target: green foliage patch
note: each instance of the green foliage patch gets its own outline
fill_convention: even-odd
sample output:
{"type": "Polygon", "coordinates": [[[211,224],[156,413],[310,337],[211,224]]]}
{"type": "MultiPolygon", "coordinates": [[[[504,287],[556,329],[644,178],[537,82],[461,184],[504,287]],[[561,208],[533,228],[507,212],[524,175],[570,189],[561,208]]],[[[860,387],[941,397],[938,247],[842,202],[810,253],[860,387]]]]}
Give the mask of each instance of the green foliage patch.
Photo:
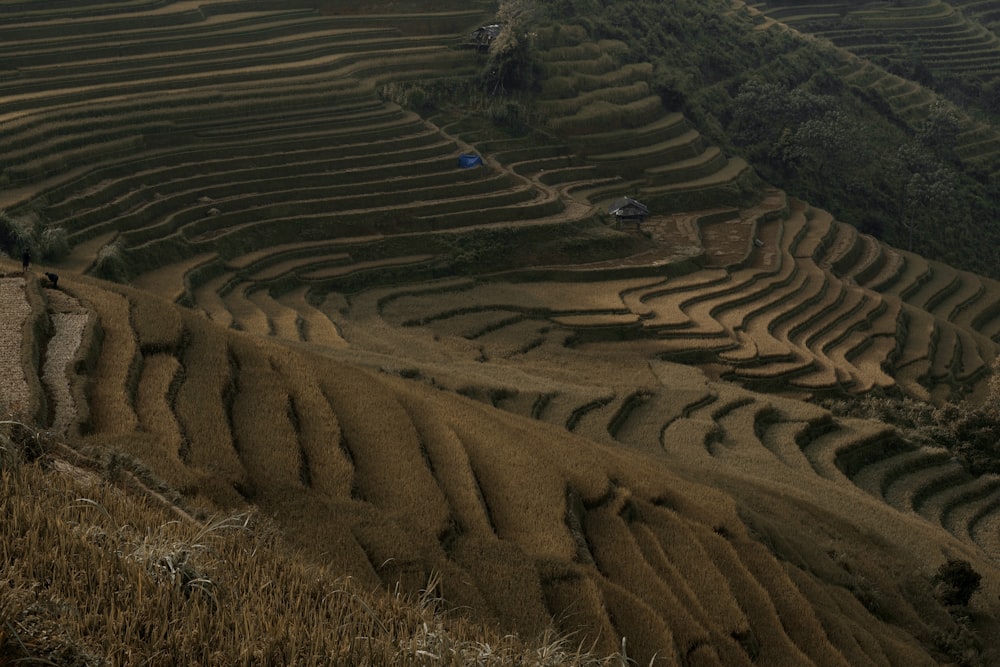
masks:
{"type": "MultiPolygon", "coordinates": [[[[830,45],[781,29],[756,30],[761,19],[721,2],[634,0],[610,4],[596,0],[567,0],[546,5],[548,18],[565,26],[557,34],[574,36],[583,29],[591,40],[610,40],[627,45],[627,51],[614,52],[615,64],[651,63],[653,91],[667,109],[682,111],[702,133],[725,150],[744,156],[766,180],[833,213],[836,217],[893,244],[984,274],[997,276],[996,248],[1000,242],[1000,183],[986,171],[962,161],[956,151],[962,126],[955,106],[914,83],[905,116],[887,101],[889,92],[870,89],[864,80],[851,80],[854,71],[846,55],[830,45]]],[[[873,67],[872,77],[886,74],[873,67]]]]}

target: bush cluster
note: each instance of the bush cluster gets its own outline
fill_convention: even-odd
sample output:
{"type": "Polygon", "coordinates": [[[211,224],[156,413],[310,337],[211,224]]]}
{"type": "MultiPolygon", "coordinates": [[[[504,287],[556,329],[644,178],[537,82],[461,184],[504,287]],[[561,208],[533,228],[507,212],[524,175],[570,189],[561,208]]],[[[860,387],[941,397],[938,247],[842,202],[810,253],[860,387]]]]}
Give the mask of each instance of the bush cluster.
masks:
{"type": "Polygon", "coordinates": [[[979,588],[982,576],[974,570],[968,561],[951,559],[938,568],[933,580],[936,586],[939,600],[947,606],[968,606],[972,596],[979,588]]]}
{"type": "Polygon", "coordinates": [[[27,249],[36,260],[47,259],[54,260],[64,257],[70,250],[66,231],[63,227],[45,225],[38,216],[32,213],[13,215],[0,211],[0,251],[11,257],[20,257],[27,249]]]}
{"type": "Polygon", "coordinates": [[[980,406],[967,403],[949,403],[939,407],[916,399],[873,395],[829,401],[825,404],[835,415],[877,419],[898,428],[903,436],[916,444],[944,448],[950,451],[972,475],[1000,474],[1000,363],[994,362],[988,397],[980,406]]]}

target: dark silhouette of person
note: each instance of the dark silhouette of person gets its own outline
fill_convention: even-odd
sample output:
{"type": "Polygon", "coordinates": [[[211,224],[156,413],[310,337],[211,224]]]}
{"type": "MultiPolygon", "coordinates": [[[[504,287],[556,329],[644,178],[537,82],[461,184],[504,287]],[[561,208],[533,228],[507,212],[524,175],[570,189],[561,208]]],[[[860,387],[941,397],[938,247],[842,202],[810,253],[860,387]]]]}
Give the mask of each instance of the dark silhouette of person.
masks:
{"type": "Polygon", "coordinates": [[[49,272],[45,272],[44,274],[46,278],[50,281],[51,287],[56,288],[59,279],[59,275],[49,272]]]}
{"type": "Polygon", "coordinates": [[[23,271],[27,271],[30,265],[31,259],[30,251],[27,249],[25,249],[22,256],[22,261],[23,271]]]}

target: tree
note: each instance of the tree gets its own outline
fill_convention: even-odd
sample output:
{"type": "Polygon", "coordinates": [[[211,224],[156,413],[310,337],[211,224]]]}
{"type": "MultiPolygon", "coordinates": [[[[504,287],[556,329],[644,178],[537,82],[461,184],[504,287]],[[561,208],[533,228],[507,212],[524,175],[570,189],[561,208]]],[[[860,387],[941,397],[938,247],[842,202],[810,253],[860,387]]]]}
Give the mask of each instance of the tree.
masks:
{"type": "Polygon", "coordinates": [[[946,220],[961,217],[961,203],[956,200],[957,180],[953,171],[942,165],[938,165],[930,173],[920,172],[913,173],[904,184],[901,222],[909,235],[909,250],[913,250],[915,232],[928,229],[946,220]]]}
{"type": "Polygon", "coordinates": [[[535,3],[531,0],[503,0],[497,14],[497,21],[501,28],[500,32],[490,44],[488,60],[484,75],[484,83],[491,94],[505,93],[511,90],[531,90],[538,80],[537,68],[532,51],[530,29],[530,23],[536,13],[535,3]]]}
{"type": "Polygon", "coordinates": [[[927,115],[920,124],[916,131],[918,139],[941,159],[949,159],[953,158],[958,135],[961,129],[959,116],[951,105],[939,100],[931,104],[927,115]]]}
{"type": "Polygon", "coordinates": [[[856,169],[868,161],[865,149],[867,145],[865,138],[847,116],[839,110],[833,109],[804,120],[784,136],[781,148],[783,160],[787,168],[803,169],[814,182],[820,182],[832,171],[839,174],[850,173],[850,169],[856,169]]]}

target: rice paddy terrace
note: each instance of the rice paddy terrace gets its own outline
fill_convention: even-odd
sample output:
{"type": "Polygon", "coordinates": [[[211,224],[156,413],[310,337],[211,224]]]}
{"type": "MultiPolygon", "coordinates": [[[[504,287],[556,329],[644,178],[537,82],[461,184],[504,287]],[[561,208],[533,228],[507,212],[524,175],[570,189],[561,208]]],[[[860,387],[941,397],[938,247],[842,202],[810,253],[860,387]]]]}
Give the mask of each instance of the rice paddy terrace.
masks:
{"type": "Polygon", "coordinates": [[[380,84],[470,75],[477,66],[476,52],[464,47],[469,29],[490,17],[469,3],[436,3],[434,13],[361,13],[346,4],[320,3],[320,10],[253,2],[119,4],[99,21],[92,20],[88,3],[71,3],[59,12],[35,12],[18,3],[6,7],[9,28],[0,93],[5,95],[4,137],[8,147],[6,207],[9,212],[32,211],[67,231],[74,252],[70,267],[91,270],[109,255],[120,256],[136,282],[220,315],[219,301],[245,299],[258,292],[280,293],[305,285],[318,289],[358,276],[440,274],[455,260],[455,238],[493,227],[524,236],[521,245],[537,245],[573,233],[608,254],[636,246],[636,239],[613,235],[595,221],[593,204],[629,188],[656,203],[677,207],[745,194],[740,185],[750,175],[745,163],[709,146],[681,115],[665,113],[650,89],[649,65],[618,67],[610,57],[622,44],[575,45],[546,51],[551,89],[540,103],[552,121],[553,136],[500,139],[450,118],[423,118],[375,95],[380,84]],[[464,171],[456,167],[459,152],[476,147],[488,158],[484,168],[464,171]]]}
{"type": "MultiPolygon", "coordinates": [[[[529,368],[553,354],[590,352],[697,364],[712,376],[753,388],[802,398],[882,390],[933,401],[982,400],[1000,334],[1000,284],[885,245],[822,212],[775,191],[753,208],[716,210],[699,216],[665,216],[649,221],[650,233],[676,254],[658,261],[655,254],[638,256],[634,265],[617,261],[574,267],[536,268],[481,277],[402,285],[348,296],[333,293],[318,306],[353,348],[391,354],[392,350],[408,350],[394,368],[421,361],[419,350],[429,350],[426,360],[438,360],[448,348],[457,360],[497,359],[512,367],[529,368]]],[[[241,312],[240,328],[267,335],[278,327],[261,308],[241,312]]],[[[483,389],[523,392],[517,382],[483,389]]],[[[581,404],[602,398],[589,395],[581,404]]]]}
{"type": "Polygon", "coordinates": [[[1000,43],[996,31],[1000,7],[996,2],[964,0],[945,2],[938,0],[918,0],[898,3],[828,2],[764,3],[758,6],[770,17],[787,24],[827,38],[836,44],[864,57],[883,56],[900,61],[913,57],[913,51],[930,70],[938,74],[946,72],[988,78],[1000,74],[1000,43]],[[908,54],[906,44],[911,44],[908,54]]]}
{"type": "Polygon", "coordinates": [[[432,387],[428,375],[365,370],[379,355],[333,355],[234,330],[134,289],[77,278],[58,291],[33,278],[25,280],[5,261],[4,302],[21,301],[22,319],[4,318],[1,335],[23,354],[4,356],[3,378],[15,378],[40,421],[96,456],[111,449],[180,493],[189,508],[239,508],[250,502],[277,518],[292,542],[369,586],[396,583],[417,591],[435,571],[442,576],[440,593],[452,604],[529,636],[552,624],[599,651],[615,651],[627,637],[628,654],[646,664],[655,654],[658,664],[936,664],[934,651],[922,638],[951,622],[931,594],[929,576],[945,558],[967,558],[984,577],[985,590],[974,604],[979,613],[996,613],[1000,550],[1000,484],[994,476],[971,476],[940,450],[914,447],[879,422],[834,418],[820,407],[711,381],[696,368],[584,350],[552,354],[525,368],[489,360],[441,363],[440,377],[518,384],[524,392],[496,391],[484,402],[432,387]]]}
{"type": "Polygon", "coordinates": [[[1000,480],[970,474],[942,450],[915,446],[879,422],[838,418],[801,399],[879,389],[932,400],[981,399],[1000,336],[1000,284],[888,246],[771,189],[747,204],[756,184],[745,162],[725,155],[651,94],[651,67],[616,64],[621,43],[542,34],[544,132],[510,138],[446,110],[424,118],[378,96],[379,85],[472,74],[476,54],[460,47],[470,29],[491,20],[485,3],[381,4],[238,1],[101,3],[65,0],[38,12],[32,3],[0,1],[4,207],[67,229],[72,247],[57,290],[4,259],[0,281],[3,411],[23,411],[85,452],[111,452],[165,482],[193,512],[256,506],[277,518],[291,542],[367,584],[419,589],[437,572],[448,603],[527,635],[553,626],[594,647],[664,664],[938,664],[931,636],[955,626],[930,589],[930,575],[946,558],[967,558],[985,578],[973,608],[984,628],[1000,614],[1000,480]],[[655,205],[642,234],[610,229],[595,212],[626,191],[655,205]],[[503,272],[455,277],[456,264],[509,255],[503,272]],[[115,259],[133,279],[131,287],[100,282],[86,275],[115,259]],[[483,169],[458,170],[456,157],[473,148],[487,159],[483,169]]]}
{"type": "MultiPolygon", "coordinates": [[[[1000,14],[1000,4],[990,1],[956,1],[924,0],[896,3],[811,2],[778,2],[747,3],[767,17],[762,29],[776,22],[829,40],[854,56],[844,57],[838,71],[848,85],[883,99],[895,115],[915,127],[924,119],[935,98],[928,87],[888,72],[871,61],[880,60],[911,68],[918,62],[939,78],[953,77],[988,82],[1000,75],[1000,39],[997,18],[1000,14]]],[[[966,164],[994,175],[1000,172],[1000,135],[995,124],[974,118],[954,108],[962,127],[955,146],[956,152],[966,164]]]]}

